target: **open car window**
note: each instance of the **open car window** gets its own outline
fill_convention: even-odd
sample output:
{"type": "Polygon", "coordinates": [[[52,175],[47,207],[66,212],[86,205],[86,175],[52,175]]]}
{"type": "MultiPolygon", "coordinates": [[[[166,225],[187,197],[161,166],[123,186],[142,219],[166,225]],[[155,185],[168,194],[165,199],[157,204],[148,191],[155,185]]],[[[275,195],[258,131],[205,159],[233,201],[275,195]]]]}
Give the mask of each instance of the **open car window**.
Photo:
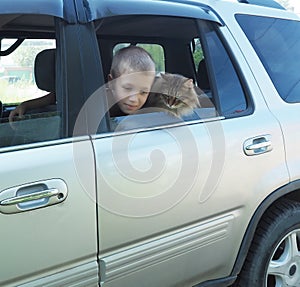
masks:
{"type": "Polygon", "coordinates": [[[13,117],[9,118],[11,112],[15,110],[22,103],[40,98],[50,93],[55,94],[56,45],[54,25],[54,19],[48,16],[42,17],[30,17],[24,16],[32,25],[36,20],[42,29],[43,25],[47,25],[47,32],[41,33],[39,30],[35,35],[25,23],[17,28],[15,32],[11,30],[10,25],[14,26],[15,17],[9,22],[5,24],[10,30],[6,33],[4,27],[0,37],[1,41],[0,62],[0,134],[0,147],[11,147],[26,144],[46,141],[61,138],[61,116],[54,101],[51,105],[35,106],[26,109],[20,113],[16,113],[13,117]]]}
{"type": "MultiPolygon", "coordinates": [[[[42,51],[48,49],[55,49],[57,43],[52,39],[24,39],[24,41],[13,51],[7,55],[0,56],[0,80],[1,92],[0,99],[4,107],[3,114],[4,118],[8,117],[8,113],[16,106],[25,101],[37,98],[43,96],[47,91],[43,90],[37,86],[35,77],[34,68],[36,56],[42,51]]],[[[3,38],[1,41],[1,51],[7,51],[19,40],[15,38],[3,38]]]]}
{"type": "MultiPolygon", "coordinates": [[[[110,112],[112,107],[107,107],[110,120],[111,131],[131,130],[145,128],[159,128],[168,125],[192,123],[210,120],[221,117],[234,117],[244,115],[248,109],[248,104],[240,78],[217,32],[218,27],[207,21],[197,20],[193,18],[140,15],[132,16],[118,16],[105,18],[95,24],[103,66],[104,75],[109,75],[113,57],[116,51],[126,46],[130,45],[142,47],[150,53],[155,63],[156,69],[156,78],[146,103],[140,110],[130,114],[110,112]],[[157,88],[156,79],[164,78],[165,74],[172,75],[179,75],[193,82],[194,93],[198,100],[198,104],[191,104],[191,97],[187,98],[187,93],[180,90],[180,85],[174,80],[167,89],[157,88]],[[153,94],[160,99],[153,101],[153,94]],[[177,106],[170,103],[181,103],[177,106]]],[[[107,92],[108,102],[113,96],[107,83],[107,92]]]]}

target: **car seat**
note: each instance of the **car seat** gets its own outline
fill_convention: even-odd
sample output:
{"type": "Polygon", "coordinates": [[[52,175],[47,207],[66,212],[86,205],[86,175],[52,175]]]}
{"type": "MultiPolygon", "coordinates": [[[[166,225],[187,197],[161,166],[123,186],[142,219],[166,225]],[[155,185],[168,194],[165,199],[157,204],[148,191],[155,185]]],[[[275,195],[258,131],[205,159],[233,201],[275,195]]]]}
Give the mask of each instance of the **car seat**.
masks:
{"type": "Polygon", "coordinates": [[[203,58],[199,63],[197,73],[197,81],[198,87],[202,89],[203,91],[207,91],[210,90],[210,86],[208,76],[208,74],[205,61],[203,58]]]}
{"type": "Polygon", "coordinates": [[[55,68],[56,50],[54,49],[47,49],[38,53],[35,59],[34,68],[34,72],[36,84],[37,85],[39,89],[44,90],[48,92],[54,92],[55,90],[55,68]]]}

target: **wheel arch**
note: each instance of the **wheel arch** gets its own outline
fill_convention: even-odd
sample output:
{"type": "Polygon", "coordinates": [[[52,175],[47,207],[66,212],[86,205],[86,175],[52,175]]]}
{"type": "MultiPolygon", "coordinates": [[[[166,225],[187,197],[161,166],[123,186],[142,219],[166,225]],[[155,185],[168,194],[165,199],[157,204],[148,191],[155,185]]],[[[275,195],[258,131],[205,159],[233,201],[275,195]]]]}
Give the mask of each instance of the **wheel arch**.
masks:
{"type": "Polygon", "coordinates": [[[300,179],[292,182],[286,185],[279,188],[269,195],[259,206],[252,217],[248,226],[239,250],[237,258],[231,273],[231,276],[237,276],[240,272],[246,258],[255,233],[257,227],[261,219],[267,210],[277,201],[283,198],[287,198],[295,201],[300,202],[300,179]]]}

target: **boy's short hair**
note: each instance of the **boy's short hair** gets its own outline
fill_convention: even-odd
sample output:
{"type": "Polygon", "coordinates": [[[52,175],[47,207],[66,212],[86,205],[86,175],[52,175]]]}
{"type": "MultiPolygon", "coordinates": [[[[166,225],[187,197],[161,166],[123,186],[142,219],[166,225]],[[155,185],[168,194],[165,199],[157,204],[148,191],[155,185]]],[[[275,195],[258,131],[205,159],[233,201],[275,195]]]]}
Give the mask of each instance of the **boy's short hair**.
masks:
{"type": "Polygon", "coordinates": [[[132,45],[121,49],[117,51],[113,58],[110,73],[114,79],[120,76],[125,73],[155,71],[155,64],[153,59],[151,55],[145,50],[143,48],[132,45]]]}

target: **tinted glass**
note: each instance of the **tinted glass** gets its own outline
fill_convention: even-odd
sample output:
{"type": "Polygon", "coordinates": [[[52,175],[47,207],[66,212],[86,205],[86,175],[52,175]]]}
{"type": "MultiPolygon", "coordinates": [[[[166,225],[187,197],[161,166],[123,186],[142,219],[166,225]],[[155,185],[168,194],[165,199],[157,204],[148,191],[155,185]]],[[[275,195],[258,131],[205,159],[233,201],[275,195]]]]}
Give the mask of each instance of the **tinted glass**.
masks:
{"type": "Polygon", "coordinates": [[[227,117],[236,116],[243,112],[247,109],[247,103],[245,95],[240,80],[232,62],[221,40],[215,31],[210,31],[205,34],[208,47],[209,61],[211,64],[211,76],[214,80],[210,82],[215,82],[215,88],[214,93],[218,93],[214,97],[216,100],[218,97],[219,104],[220,114],[227,117]]]}
{"type": "Polygon", "coordinates": [[[300,102],[300,27],[300,22],[296,21],[257,16],[243,15],[237,15],[236,18],[263,64],[279,94],[284,101],[291,103],[300,102]]]}

